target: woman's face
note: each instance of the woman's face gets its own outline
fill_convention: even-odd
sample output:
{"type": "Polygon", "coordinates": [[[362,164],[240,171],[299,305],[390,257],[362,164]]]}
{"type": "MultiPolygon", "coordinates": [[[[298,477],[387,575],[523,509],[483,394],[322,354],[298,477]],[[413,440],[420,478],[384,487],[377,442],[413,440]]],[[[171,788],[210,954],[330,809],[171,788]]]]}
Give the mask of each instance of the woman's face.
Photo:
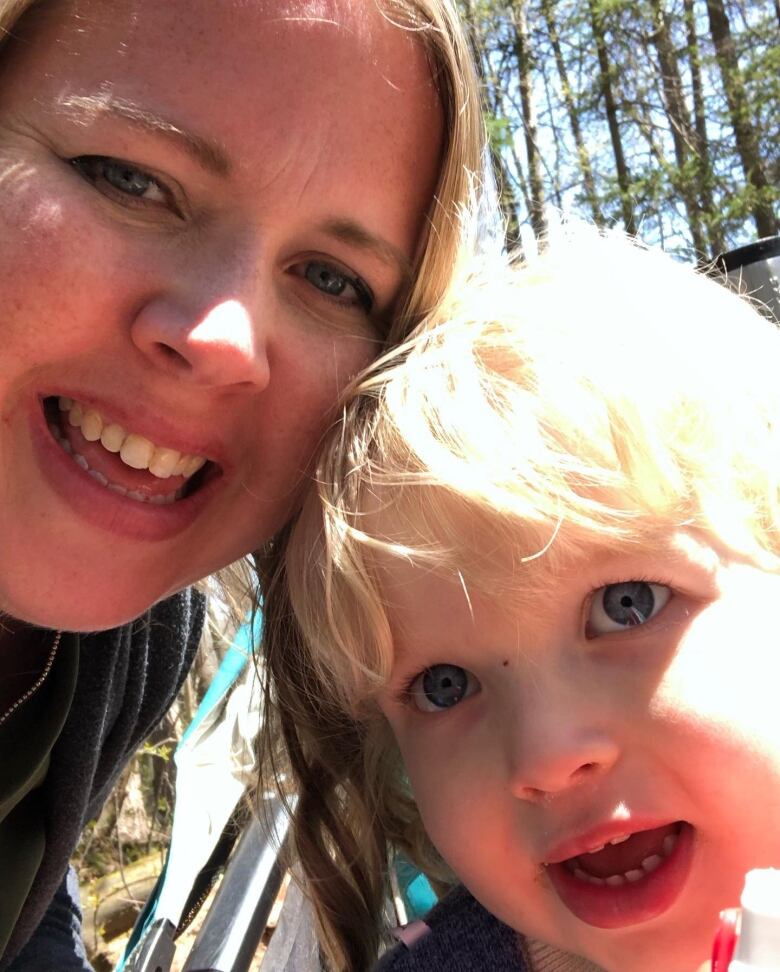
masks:
{"type": "Polygon", "coordinates": [[[104,628],[132,618],[157,599],[237,558],[272,535],[287,519],[340,388],[375,354],[384,323],[407,279],[438,170],[443,125],[424,52],[412,35],[386,22],[372,0],[165,0],[72,0],[47,5],[2,57],[0,81],[0,609],[34,623],[74,629],[104,628]]]}

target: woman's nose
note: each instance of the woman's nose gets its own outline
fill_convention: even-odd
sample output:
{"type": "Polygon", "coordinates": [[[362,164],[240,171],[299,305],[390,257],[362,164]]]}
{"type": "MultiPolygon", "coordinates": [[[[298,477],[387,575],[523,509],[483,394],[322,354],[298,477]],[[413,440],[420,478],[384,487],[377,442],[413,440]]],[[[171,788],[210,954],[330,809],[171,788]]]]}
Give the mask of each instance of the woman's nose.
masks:
{"type": "Polygon", "coordinates": [[[165,371],[175,378],[206,387],[243,387],[262,391],[268,384],[270,377],[265,334],[260,331],[249,308],[237,298],[218,299],[194,307],[168,296],[159,296],[146,303],[135,317],[131,330],[133,342],[155,367],[165,371]]]}
{"type": "Polygon", "coordinates": [[[517,798],[535,802],[560,794],[605,775],[618,759],[620,747],[614,733],[608,729],[606,723],[590,705],[566,704],[566,700],[539,697],[531,712],[528,706],[516,721],[508,748],[510,790],[517,798]]]}

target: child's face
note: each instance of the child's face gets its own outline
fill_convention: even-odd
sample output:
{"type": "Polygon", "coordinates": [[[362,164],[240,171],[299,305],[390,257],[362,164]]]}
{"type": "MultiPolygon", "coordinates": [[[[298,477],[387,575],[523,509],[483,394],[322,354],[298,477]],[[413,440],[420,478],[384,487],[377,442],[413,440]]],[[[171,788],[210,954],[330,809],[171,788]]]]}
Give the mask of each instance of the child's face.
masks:
{"type": "Polygon", "coordinates": [[[487,908],[515,929],[589,958],[611,972],[693,972],[707,959],[720,908],[737,904],[745,871],[758,866],[780,866],[780,707],[778,703],[775,606],[780,604],[780,577],[733,559],[682,532],[650,552],[606,553],[596,547],[509,612],[495,599],[408,564],[393,564],[384,571],[384,590],[397,651],[393,675],[379,702],[396,734],[428,833],[456,874],[487,908]]]}

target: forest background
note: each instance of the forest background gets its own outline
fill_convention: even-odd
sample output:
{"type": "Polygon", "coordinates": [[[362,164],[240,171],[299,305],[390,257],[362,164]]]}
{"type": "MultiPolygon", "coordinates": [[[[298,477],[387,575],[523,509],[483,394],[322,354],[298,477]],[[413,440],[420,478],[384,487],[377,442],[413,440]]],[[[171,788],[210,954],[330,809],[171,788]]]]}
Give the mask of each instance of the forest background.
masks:
{"type": "MultiPolygon", "coordinates": [[[[780,0],[516,0],[459,0],[482,77],[485,113],[509,247],[528,246],[545,235],[551,212],[574,213],[601,226],[619,226],[688,260],[706,264],[720,252],[778,233],[780,166],[780,0]]],[[[193,715],[224,650],[224,632],[213,629],[174,709],[124,774],[102,816],[84,836],[77,859],[83,890],[87,944],[97,969],[111,968],[117,953],[117,937],[128,928],[161,867],[172,819],[175,745],[193,715]]]]}
{"type": "Polygon", "coordinates": [[[510,246],[528,237],[529,227],[537,238],[545,234],[549,207],[580,215],[600,225],[617,225],[684,258],[704,264],[722,251],[777,233],[780,172],[780,0],[553,0],[460,0],[483,81],[486,115],[510,246]]]}

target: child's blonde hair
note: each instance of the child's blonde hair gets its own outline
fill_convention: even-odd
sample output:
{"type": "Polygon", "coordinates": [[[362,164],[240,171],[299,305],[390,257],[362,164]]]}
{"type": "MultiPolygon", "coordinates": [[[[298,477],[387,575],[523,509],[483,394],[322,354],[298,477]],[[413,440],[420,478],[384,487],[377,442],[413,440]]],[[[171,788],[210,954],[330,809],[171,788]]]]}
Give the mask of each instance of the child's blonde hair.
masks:
{"type": "Polygon", "coordinates": [[[727,289],[662,255],[593,231],[576,229],[544,255],[519,268],[482,267],[454,291],[431,326],[400,352],[382,362],[354,393],[321,456],[316,483],[287,545],[286,563],[267,593],[268,661],[273,701],[284,715],[300,797],[294,821],[295,840],[319,914],[327,950],[338,969],[365,969],[378,942],[381,897],[389,847],[401,847],[425,869],[444,880],[447,876],[423,832],[392,739],[372,700],[392,671],[393,645],[376,569],[381,558],[403,557],[500,597],[518,597],[538,583],[553,584],[555,569],[585,547],[642,544],[680,528],[702,532],[720,546],[774,571],[780,566],[778,495],[780,471],[780,335],[776,327],[727,289]],[[359,914],[366,934],[346,933],[337,912],[336,888],[359,914]]]}

